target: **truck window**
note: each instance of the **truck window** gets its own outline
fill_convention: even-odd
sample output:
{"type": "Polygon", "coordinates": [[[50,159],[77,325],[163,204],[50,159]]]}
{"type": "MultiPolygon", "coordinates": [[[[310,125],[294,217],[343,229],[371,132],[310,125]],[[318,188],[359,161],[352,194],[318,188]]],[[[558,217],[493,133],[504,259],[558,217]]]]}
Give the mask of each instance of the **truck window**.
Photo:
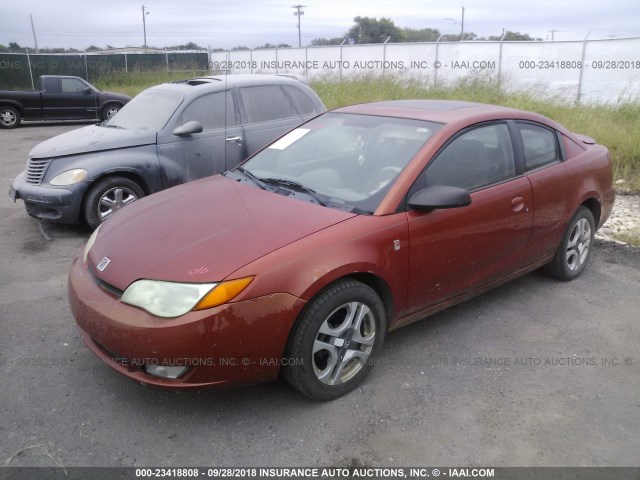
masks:
{"type": "Polygon", "coordinates": [[[60,93],[59,84],[59,79],[57,78],[53,78],[49,77],[44,79],[44,86],[41,90],[48,92],[46,93],[55,94],[60,93]]]}
{"type": "Polygon", "coordinates": [[[81,94],[86,85],[77,79],[71,78],[61,78],[61,85],[62,93],[73,94],[81,94]]]}

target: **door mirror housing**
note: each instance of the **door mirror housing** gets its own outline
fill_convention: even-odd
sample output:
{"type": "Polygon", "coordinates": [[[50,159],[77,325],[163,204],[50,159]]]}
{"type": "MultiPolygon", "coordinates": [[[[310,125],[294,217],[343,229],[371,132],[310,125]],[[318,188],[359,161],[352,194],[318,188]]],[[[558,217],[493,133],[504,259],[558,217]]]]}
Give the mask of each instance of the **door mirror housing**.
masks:
{"type": "Polygon", "coordinates": [[[197,121],[190,121],[174,129],[173,134],[179,136],[187,136],[193,134],[200,133],[203,131],[203,127],[201,123],[197,121]]]}
{"type": "Polygon", "coordinates": [[[471,203],[471,198],[469,192],[465,189],[453,186],[439,185],[434,185],[420,190],[410,197],[408,204],[413,210],[427,210],[451,208],[455,208],[467,206],[471,203]]]}

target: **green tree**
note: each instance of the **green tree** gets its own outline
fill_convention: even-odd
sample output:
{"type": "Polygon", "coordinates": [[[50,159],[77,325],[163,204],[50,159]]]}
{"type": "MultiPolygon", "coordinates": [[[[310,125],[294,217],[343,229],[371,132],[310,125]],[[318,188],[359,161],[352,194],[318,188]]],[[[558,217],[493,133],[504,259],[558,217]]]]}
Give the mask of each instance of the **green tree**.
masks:
{"type": "MultiPolygon", "coordinates": [[[[534,38],[527,34],[522,34],[518,32],[507,31],[504,37],[504,41],[542,41],[542,39],[538,37],[534,38]]],[[[487,40],[498,41],[502,39],[502,34],[497,36],[489,36],[487,40]]]]}
{"type": "Polygon", "coordinates": [[[420,29],[408,28],[404,28],[405,42],[430,42],[437,41],[441,34],[437,29],[425,28],[420,29]]]}
{"type": "Polygon", "coordinates": [[[354,19],[355,25],[348,31],[346,36],[354,43],[358,44],[375,43],[384,43],[389,37],[392,42],[402,42],[405,38],[405,34],[403,30],[396,26],[391,19],[382,17],[379,20],[375,18],[357,16],[354,19]]]}
{"type": "Polygon", "coordinates": [[[323,38],[317,38],[311,41],[311,46],[319,46],[340,45],[345,39],[345,37],[337,37],[329,39],[323,38]]]}

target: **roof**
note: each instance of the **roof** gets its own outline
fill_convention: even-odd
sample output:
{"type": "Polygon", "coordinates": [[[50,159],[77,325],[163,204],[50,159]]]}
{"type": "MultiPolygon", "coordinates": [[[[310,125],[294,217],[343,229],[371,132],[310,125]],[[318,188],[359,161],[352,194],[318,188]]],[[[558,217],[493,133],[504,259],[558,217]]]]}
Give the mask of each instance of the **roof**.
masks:
{"type": "Polygon", "coordinates": [[[293,79],[278,75],[258,74],[231,74],[227,75],[218,75],[198,77],[175,82],[162,84],[162,87],[181,91],[208,90],[216,90],[226,88],[229,86],[234,86],[238,87],[271,84],[288,84],[299,85],[303,83],[293,79]]]}
{"type": "Polygon", "coordinates": [[[438,100],[404,100],[384,101],[348,106],[333,110],[337,112],[387,116],[431,121],[445,124],[471,120],[475,122],[500,118],[527,118],[539,120],[543,117],[532,113],[500,106],[462,101],[438,100]]]}

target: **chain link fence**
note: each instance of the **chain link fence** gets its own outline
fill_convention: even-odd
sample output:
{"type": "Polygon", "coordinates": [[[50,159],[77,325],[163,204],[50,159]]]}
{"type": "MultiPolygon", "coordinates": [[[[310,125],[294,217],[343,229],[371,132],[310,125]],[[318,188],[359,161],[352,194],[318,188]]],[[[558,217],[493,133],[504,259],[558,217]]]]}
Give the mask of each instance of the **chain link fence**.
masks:
{"type": "Polygon", "coordinates": [[[476,78],[495,83],[508,90],[527,91],[542,95],[556,95],[577,103],[611,103],[640,100],[640,38],[540,42],[504,41],[490,42],[478,41],[356,45],[212,52],[210,66],[214,70],[236,73],[270,73],[303,75],[309,79],[322,78],[341,80],[364,75],[392,75],[397,78],[417,80],[431,86],[444,85],[463,80],[476,78]]]}
{"type": "Polygon", "coordinates": [[[182,52],[166,51],[161,53],[127,53],[93,54],[89,53],[79,54],[28,54],[4,53],[0,54],[0,89],[15,90],[31,90],[35,88],[35,83],[40,75],[71,75],[80,77],[90,82],[95,82],[106,76],[124,72],[163,71],[181,71],[208,70],[209,66],[208,52],[182,52]]]}

